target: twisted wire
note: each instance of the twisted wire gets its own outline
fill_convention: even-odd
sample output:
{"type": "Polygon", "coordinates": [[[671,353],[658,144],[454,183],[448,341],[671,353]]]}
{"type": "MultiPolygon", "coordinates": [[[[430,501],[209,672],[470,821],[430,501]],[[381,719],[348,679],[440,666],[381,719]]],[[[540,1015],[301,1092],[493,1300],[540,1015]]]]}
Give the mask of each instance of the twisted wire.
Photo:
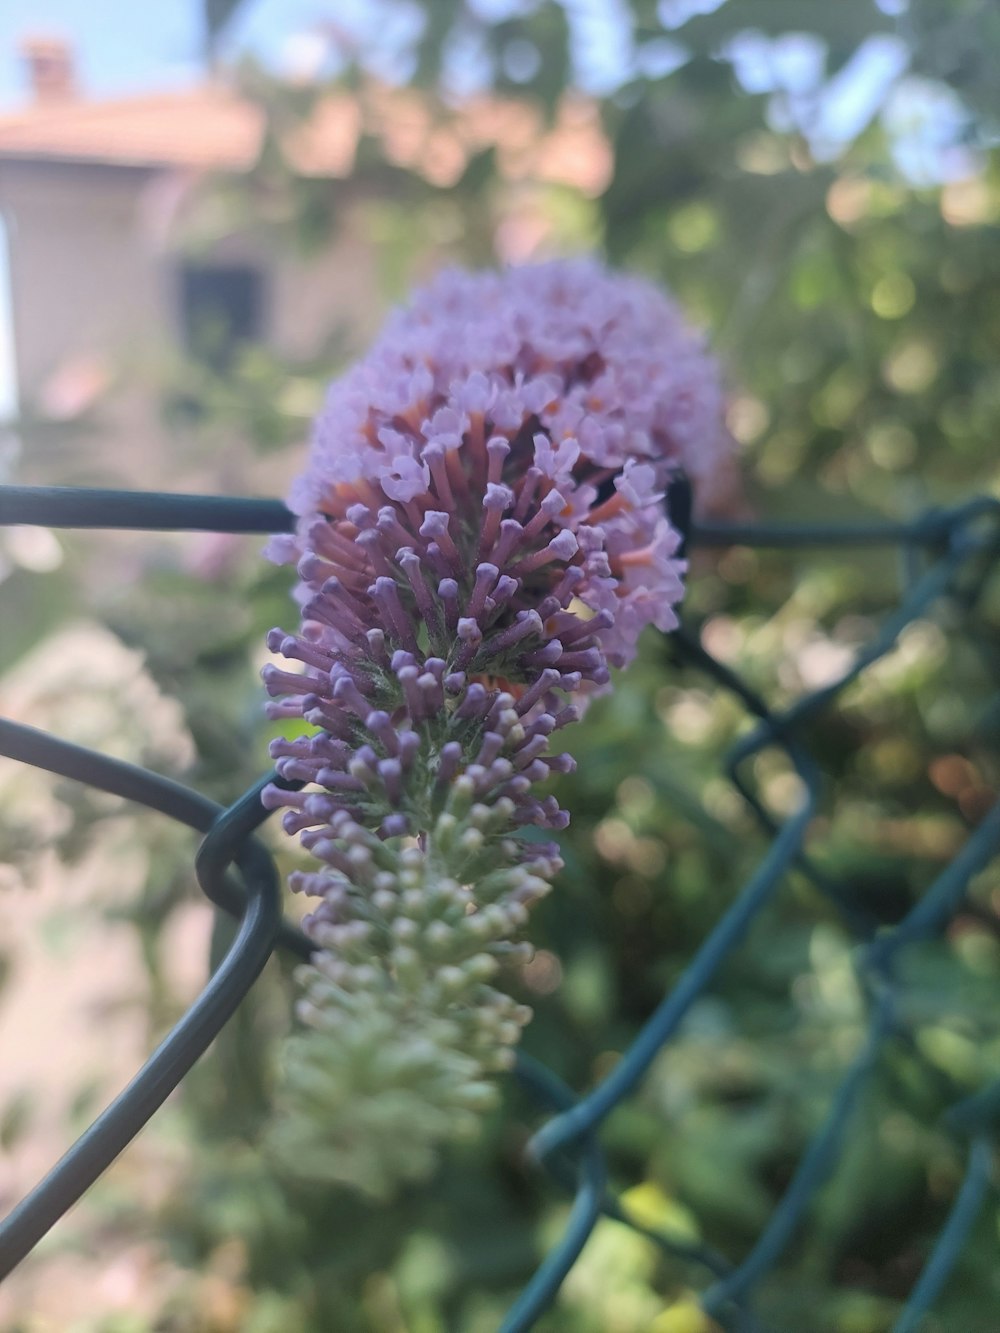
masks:
{"type": "MultiPolygon", "coordinates": [[[[1000,852],[1000,803],[989,811],[920,900],[895,927],[878,931],[874,920],[805,851],[804,840],[819,800],[820,774],[803,737],[804,726],[843,692],[866,668],[890,652],[904,629],[948,594],[972,611],[1000,551],[1000,502],[984,496],[950,509],[931,510],[908,523],[816,525],[691,523],[685,536],[689,547],[741,545],[782,549],[898,545],[906,557],[905,595],[840,677],[778,712],[684,627],[670,640],[674,654],[738,698],[757,725],[731,749],[726,771],[771,842],[765,856],[613,1070],[587,1095],[579,1099],[554,1073],[526,1053],[519,1054],[514,1074],[521,1088],[550,1115],[529,1144],[529,1154],[574,1196],[565,1230],[508,1313],[500,1333],[528,1331],[552,1302],[602,1215],[632,1227],[678,1259],[705,1267],[713,1280],[700,1297],[704,1312],[735,1333],[764,1333],[752,1308],[755,1289],[777,1264],[816,1194],[835,1167],[859,1099],[889,1040],[911,1040],[900,1015],[899,955],[913,944],[940,933],[961,906],[970,882],[1000,852]],[[827,1113],[752,1250],[736,1265],[707,1246],[646,1228],[610,1193],[599,1133],[603,1121],[636,1087],[762,910],[780,890],[793,867],[829,899],[860,944],[855,963],[869,1012],[866,1036],[831,1097],[827,1113]],[[783,751],[800,779],[804,796],[798,809],[782,823],[774,820],[741,772],[747,761],[771,746],[783,751]]],[[[312,945],[296,928],[282,920],[274,860],[253,834],[269,815],[260,800],[263,778],[226,809],[172,780],[0,718],[0,754],[120,796],[204,834],[194,862],[199,885],[211,902],[241,920],[236,939],[200,995],[126,1088],[0,1225],[0,1280],[12,1270],[138,1133],[227,1022],[277,947],[307,958],[312,945]]],[[[294,520],[283,504],[274,500],[48,487],[0,487],[0,525],[32,523],[56,527],[267,533],[290,530],[294,520]]],[[[949,1214],[892,1333],[914,1333],[944,1288],[989,1191],[1000,1099],[1000,1078],[949,1108],[945,1128],[968,1143],[966,1173],[949,1214]]]]}

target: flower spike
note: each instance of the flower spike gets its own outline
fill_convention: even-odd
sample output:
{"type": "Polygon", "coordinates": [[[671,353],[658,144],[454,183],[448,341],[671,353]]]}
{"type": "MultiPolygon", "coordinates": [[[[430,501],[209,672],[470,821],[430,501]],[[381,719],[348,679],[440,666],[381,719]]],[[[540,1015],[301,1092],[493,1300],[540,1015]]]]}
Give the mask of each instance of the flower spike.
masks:
{"type": "Polygon", "coordinates": [[[666,298],[640,280],[610,275],[594,263],[571,260],[489,274],[445,273],[395,315],[369,355],[333,385],[316,427],[309,463],[290,500],[299,520],[296,539],[275,549],[299,568],[300,632],[272,631],[268,647],[303,669],[264,668],[273,717],[300,717],[315,730],[271,744],[279,774],[307,784],[300,792],[268,788],[263,798],[314,856],[319,868],[293,876],[292,887],[320,900],[305,926],[318,948],[301,972],[303,1033],[291,1039],[277,1146],[285,1159],[313,1178],[343,1181],[378,1197],[432,1169],[440,1143],[471,1130],[495,1093],[488,1075],[508,1067],[529,1011],[502,991],[502,966],[531,952],[514,940],[559,868],[558,848],[522,837],[525,826],[558,831],[570,816],[537,787],[572,764],[550,741],[634,654],[642,627],[674,628],[685,568],[661,503],[673,471],[681,466],[709,498],[729,485],[731,442],[721,423],[721,394],[715,364],[666,298]]]}

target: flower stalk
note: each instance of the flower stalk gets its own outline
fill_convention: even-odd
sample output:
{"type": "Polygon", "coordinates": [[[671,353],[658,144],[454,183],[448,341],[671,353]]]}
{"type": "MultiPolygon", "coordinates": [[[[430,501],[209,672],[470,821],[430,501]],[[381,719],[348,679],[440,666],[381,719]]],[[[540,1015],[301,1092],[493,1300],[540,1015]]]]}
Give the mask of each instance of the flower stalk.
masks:
{"type": "Polygon", "coordinates": [[[643,625],[672,629],[683,590],[677,535],[663,515],[662,498],[673,466],[704,473],[713,446],[724,457],[715,367],[663,297],[640,282],[608,276],[594,265],[569,263],[488,275],[445,274],[390,324],[371,354],[334,386],[315,434],[310,466],[291,498],[301,520],[295,538],[274,539],[272,555],[297,563],[302,620],[298,633],[271,632],[269,648],[298,668],[265,667],[272,717],[297,719],[311,730],[272,743],[279,774],[306,784],[300,792],[269,788],[264,798],[317,861],[317,869],[293,875],[291,887],[320,900],[304,924],[318,949],[301,974],[303,1031],[289,1046],[279,1146],[283,1156],[313,1178],[344,1181],[379,1197],[432,1169],[438,1144],[471,1130],[496,1093],[489,1075],[508,1067],[529,1011],[502,990],[504,966],[531,953],[516,937],[560,866],[557,845],[524,837],[527,826],[556,832],[569,817],[539,785],[573,765],[551,740],[633,655],[643,625]],[[701,444],[692,470],[688,456],[693,428],[701,444]]]}

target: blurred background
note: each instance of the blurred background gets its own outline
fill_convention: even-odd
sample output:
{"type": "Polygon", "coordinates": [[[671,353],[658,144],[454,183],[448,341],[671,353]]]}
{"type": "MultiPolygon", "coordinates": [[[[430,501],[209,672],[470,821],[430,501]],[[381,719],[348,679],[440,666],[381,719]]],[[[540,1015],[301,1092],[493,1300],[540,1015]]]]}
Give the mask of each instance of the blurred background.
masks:
{"type": "MultiPolygon", "coordinates": [[[[436,269],[594,251],[669,286],[722,358],[746,477],[746,515],[772,519],[894,520],[1000,488],[996,430],[1000,401],[1000,10],[989,0],[727,0],[187,0],[141,7],[124,0],[7,0],[0,12],[0,476],[5,481],[284,495],[327,381],[367,343],[389,307],[436,269]]],[[[258,1151],[294,988],[276,959],[236,1019],[150,1127],[0,1292],[0,1325],[20,1333],[489,1333],[565,1219],[567,1204],[520,1159],[538,1114],[512,1087],[478,1145],[457,1149],[436,1179],[387,1210],[285,1181],[258,1151]]],[[[193,885],[193,838],[153,816],[3,761],[0,776],[0,1210],[13,1203],[119,1088],[196,991],[228,937],[193,885]]],[[[721,768],[744,714],[650,635],[640,660],[569,740],[581,764],[558,793],[573,813],[562,880],[533,923],[539,953],[514,984],[537,1011],[524,1045],[582,1091],[608,1071],[767,847],[721,768]]],[[[267,628],[295,623],[288,573],[262,560],[259,538],[76,533],[17,527],[0,532],[0,712],[174,775],[228,804],[267,766],[259,673],[267,628]]],[[[848,934],[805,881],[791,880],[705,996],[635,1098],[606,1127],[614,1183],[646,1220],[742,1256],[761,1232],[864,1029],[848,934]]],[[[1000,883],[985,872],[944,939],[906,955],[913,1048],[890,1048],[852,1123],[845,1157],[792,1248],[761,1289],[760,1318],[778,1333],[888,1331],[956,1194],[964,1161],[939,1124],[943,1106],[995,1076],[1000,1059],[1000,883]]],[[[827,782],[809,850],[885,923],[900,919],[996,798],[1000,589],[992,581],[970,632],[950,610],[920,622],[809,731],[827,782]]],[[[892,553],[732,549],[694,556],[686,616],[706,647],[779,705],[834,678],[898,597],[900,571],[892,553]]],[[[556,1333],[701,1333],[689,1295],[705,1278],[610,1220],[600,1225],[541,1328],[556,1333]]],[[[987,1206],[927,1333],[993,1333],[1000,1294],[997,1203],[987,1206]]],[[[755,782],[777,816],[796,808],[797,777],[770,753],[756,760],[755,782]]],[[[273,835],[283,871],[296,851],[273,835]]]]}

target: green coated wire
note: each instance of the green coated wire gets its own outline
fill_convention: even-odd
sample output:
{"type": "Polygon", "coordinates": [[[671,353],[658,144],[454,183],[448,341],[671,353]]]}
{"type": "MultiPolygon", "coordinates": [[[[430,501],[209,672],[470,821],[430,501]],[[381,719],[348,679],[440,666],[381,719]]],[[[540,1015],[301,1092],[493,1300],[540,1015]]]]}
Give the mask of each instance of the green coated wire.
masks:
{"type": "MultiPolygon", "coordinates": [[[[0,1222],[0,1280],[6,1277],[127,1146],[223,1028],[259,974],[272,951],[282,920],[277,875],[268,852],[248,837],[264,816],[257,786],[253,811],[245,799],[210,823],[205,842],[212,850],[201,854],[205,880],[222,875],[231,860],[238,862],[246,884],[246,909],[234,942],[201,994],[124,1089],[35,1188],[0,1222]]],[[[98,789],[118,791],[128,766],[36,732],[5,720],[0,723],[0,747],[43,769],[65,773],[69,769],[98,789]]],[[[147,771],[134,770],[135,786],[143,795],[129,794],[141,805],[146,794],[155,795],[155,808],[200,831],[213,804],[147,771]]]]}
{"type": "Polygon", "coordinates": [[[295,518],[282,502],[266,499],[66,487],[39,487],[4,485],[0,487],[0,525],[30,524],[61,528],[202,531],[240,533],[277,533],[292,530],[295,518]]]}
{"type": "Polygon", "coordinates": [[[987,1136],[980,1136],[972,1141],[966,1174],[954,1204],[929,1258],[911,1294],[903,1313],[893,1326],[892,1333],[917,1333],[953,1270],[969,1233],[981,1210],[989,1187],[994,1151],[993,1143],[987,1136]]]}
{"type": "MultiPolygon", "coordinates": [[[[898,950],[941,929],[959,907],[971,876],[988,863],[1000,845],[1000,805],[985,818],[956,858],[898,927],[870,940],[859,962],[874,1008],[865,1044],[835,1093],[822,1128],[807,1149],[789,1187],[748,1257],[735,1269],[707,1247],[687,1246],[637,1225],[607,1188],[605,1163],[596,1134],[604,1119],[634,1087],[791,867],[797,865],[845,911],[842,895],[805,857],[802,842],[818,797],[818,774],[799,737],[801,728],[869,665],[890,651],[900,631],[944,593],[957,592],[959,576],[979,557],[978,591],[1000,547],[1000,501],[985,496],[949,510],[933,510],[907,523],[750,524],[682,522],[691,545],[800,548],[896,545],[932,558],[927,569],[914,570],[901,604],[839,679],[778,714],[733,674],[688,642],[686,656],[740,696],[760,724],[734,751],[729,772],[774,840],[765,860],[613,1071],[592,1093],[578,1101],[550,1070],[521,1054],[516,1075],[533,1096],[556,1112],[532,1140],[534,1156],[575,1191],[568,1225],[507,1316],[501,1333],[525,1333],[551,1304],[602,1214],[630,1225],[679,1259],[706,1265],[718,1279],[704,1296],[704,1307],[746,1333],[759,1328],[747,1304],[758,1281],[775,1266],[808,1204],[832,1168],[860,1091],[896,1021],[893,964],[898,950]],[[778,829],[736,770],[742,761],[772,743],[783,747],[805,783],[806,798],[798,813],[778,829]]],[[[47,1177],[0,1226],[0,1276],[12,1268],[133,1137],[229,1018],[277,943],[307,957],[311,946],[302,934],[281,920],[273,861],[251,835],[267,816],[259,800],[265,778],[225,811],[175,782],[0,720],[0,752],[139,802],[207,834],[195,861],[200,884],[212,901],[243,918],[237,938],[202,995],[126,1089],[47,1177]],[[239,864],[246,891],[227,876],[232,863],[239,864]]],[[[202,495],[0,486],[0,522],[63,527],[273,533],[293,530],[295,518],[280,501],[202,495]]],[[[973,1136],[964,1184],[894,1333],[914,1333],[951,1272],[988,1189],[992,1154],[989,1136],[1000,1117],[1000,1079],[949,1112],[949,1127],[973,1136]]],[[[870,937],[872,924],[844,917],[859,938],[870,937]]]]}

